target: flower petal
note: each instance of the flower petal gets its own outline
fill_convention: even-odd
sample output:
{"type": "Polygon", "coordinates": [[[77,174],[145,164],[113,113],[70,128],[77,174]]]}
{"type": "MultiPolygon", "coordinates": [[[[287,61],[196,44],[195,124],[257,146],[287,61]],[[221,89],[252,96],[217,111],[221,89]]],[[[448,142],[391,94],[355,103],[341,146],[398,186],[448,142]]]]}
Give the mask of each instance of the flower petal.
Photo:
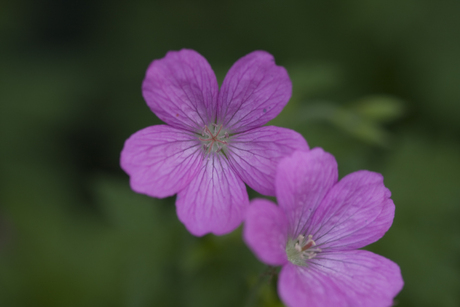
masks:
{"type": "Polygon", "coordinates": [[[276,183],[276,189],[277,199],[280,206],[285,212],[290,224],[290,233],[294,239],[300,234],[309,235],[309,229],[311,222],[311,218],[326,194],[336,181],[338,176],[337,165],[334,157],[320,148],[315,148],[308,152],[297,151],[290,157],[284,158],[279,164],[277,170],[276,183]]]}
{"type": "Polygon", "coordinates": [[[260,260],[265,263],[271,265],[282,265],[287,262],[287,258],[285,249],[288,236],[288,225],[286,217],[284,213],[280,208],[270,201],[263,199],[254,199],[251,203],[246,213],[243,236],[246,243],[260,260]]]}
{"type": "Polygon", "coordinates": [[[130,175],[130,181],[131,187],[134,191],[152,196],[161,198],[173,195],[188,185],[191,180],[197,173],[202,163],[202,155],[198,139],[189,133],[179,129],[164,125],[159,125],[146,128],[137,132],[127,139],[121,154],[121,166],[124,171],[130,175]]]}
{"type": "Polygon", "coordinates": [[[175,194],[189,184],[192,179],[197,173],[202,163],[202,158],[198,140],[192,135],[182,130],[164,125],[158,125],[145,128],[135,133],[126,141],[121,154],[120,164],[123,169],[130,177],[131,188],[136,192],[159,198],[170,196],[175,194]]]}
{"type": "Polygon", "coordinates": [[[381,238],[390,227],[394,217],[395,206],[390,198],[391,194],[389,190],[383,185],[383,175],[368,171],[358,171],[345,176],[341,181],[334,186],[323,201],[313,217],[312,222],[312,232],[318,246],[323,249],[355,249],[360,248],[376,241],[381,238]]]}
{"type": "Polygon", "coordinates": [[[246,131],[253,128],[262,126],[279,114],[291,97],[292,89],[292,84],[286,70],[282,67],[275,64],[273,56],[267,52],[261,51],[255,51],[241,58],[231,67],[224,80],[218,98],[218,108],[217,112],[218,124],[222,124],[233,133],[246,131]]]}
{"type": "Polygon", "coordinates": [[[145,78],[142,85],[143,96],[151,110],[162,120],[173,127],[185,129],[192,131],[198,131],[208,124],[215,121],[215,112],[218,90],[218,84],[214,73],[206,59],[197,52],[192,50],[183,49],[180,51],[169,51],[164,58],[152,62],[147,70],[145,78]]]}
{"type": "Polygon", "coordinates": [[[178,194],[176,202],[177,212],[179,218],[190,232],[196,236],[200,236],[210,232],[219,235],[229,233],[239,226],[243,219],[244,214],[249,202],[245,185],[238,177],[230,167],[226,159],[222,154],[214,153],[211,157],[206,160],[197,176],[191,181],[190,185],[178,194]]]}
{"type": "Polygon", "coordinates": [[[281,298],[286,305],[292,307],[302,306],[319,307],[388,307],[393,305],[393,298],[399,293],[403,286],[403,282],[399,266],[390,260],[367,251],[357,250],[339,253],[329,253],[325,256],[311,259],[308,267],[301,267],[290,264],[284,266],[280,274],[278,284],[278,291],[281,298]]]}
{"type": "Polygon", "coordinates": [[[237,173],[243,181],[256,191],[264,195],[275,196],[275,180],[276,168],[279,162],[282,158],[291,154],[296,150],[308,151],[308,147],[307,143],[301,135],[293,130],[271,126],[267,126],[254,129],[234,136],[231,140],[228,148],[229,152],[229,160],[232,167],[237,173]]]}

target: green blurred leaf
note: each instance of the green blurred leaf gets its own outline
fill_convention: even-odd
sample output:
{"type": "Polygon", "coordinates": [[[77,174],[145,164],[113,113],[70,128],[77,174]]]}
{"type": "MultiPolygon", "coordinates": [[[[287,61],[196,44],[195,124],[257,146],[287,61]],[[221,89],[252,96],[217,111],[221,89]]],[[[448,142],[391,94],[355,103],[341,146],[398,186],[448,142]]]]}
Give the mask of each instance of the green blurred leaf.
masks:
{"type": "Polygon", "coordinates": [[[402,100],[395,97],[385,96],[377,95],[379,96],[373,96],[365,97],[361,99],[352,105],[351,109],[354,110],[363,117],[367,119],[372,122],[379,123],[385,123],[393,121],[402,117],[404,113],[404,103],[402,100]]]}
{"type": "Polygon", "coordinates": [[[339,108],[333,115],[330,121],[337,126],[341,130],[365,142],[372,144],[378,145],[384,147],[388,147],[390,137],[388,133],[379,125],[371,120],[370,120],[351,110],[343,108],[339,108]]]}

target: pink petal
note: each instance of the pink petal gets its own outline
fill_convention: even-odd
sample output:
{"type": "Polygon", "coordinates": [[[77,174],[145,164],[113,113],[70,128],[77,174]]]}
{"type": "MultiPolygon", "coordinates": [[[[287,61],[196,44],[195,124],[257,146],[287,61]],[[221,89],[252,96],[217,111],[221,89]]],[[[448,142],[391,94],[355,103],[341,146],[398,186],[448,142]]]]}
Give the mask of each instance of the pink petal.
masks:
{"type": "Polygon", "coordinates": [[[317,245],[322,249],[329,248],[344,250],[345,249],[355,249],[360,248],[376,241],[381,238],[390,227],[394,217],[395,206],[390,198],[391,194],[389,190],[383,185],[383,176],[379,174],[368,171],[359,171],[346,176],[332,188],[316,212],[312,220],[312,227],[311,232],[316,241],[317,245]]]}
{"type": "Polygon", "coordinates": [[[197,173],[202,163],[202,155],[199,142],[197,138],[191,134],[179,129],[164,125],[159,125],[146,128],[137,132],[127,139],[121,154],[121,166],[125,172],[129,174],[131,187],[134,191],[152,196],[161,198],[173,195],[189,184],[192,179],[197,173]]]}
{"type": "Polygon", "coordinates": [[[164,58],[152,62],[147,70],[142,86],[144,98],[152,111],[163,121],[174,127],[185,129],[192,131],[198,131],[204,127],[204,125],[215,121],[215,111],[218,88],[218,84],[214,73],[206,59],[197,52],[192,50],[183,49],[180,51],[169,51],[164,58]]]}
{"type": "Polygon", "coordinates": [[[269,126],[254,129],[234,136],[231,141],[228,147],[229,153],[228,157],[231,165],[245,183],[258,192],[265,195],[275,196],[275,180],[276,168],[280,160],[284,157],[290,155],[296,150],[308,151],[308,146],[304,138],[298,133],[289,129],[269,126]]]}
{"type": "Polygon", "coordinates": [[[251,203],[246,213],[243,236],[246,243],[260,260],[265,263],[271,265],[282,265],[287,262],[287,258],[285,249],[288,236],[288,225],[286,217],[283,211],[277,206],[270,201],[262,199],[254,199],[251,203]]]}
{"type": "Polygon", "coordinates": [[[337,165],[334,157],[330,154],[325,152],[320,148],[315,148],[308,152],[297,151],[290,157],[281,160],[278,166],[276,180],[276,189],[277,199],[280,206],[285,212],[288,218],[290,226],[290,232],[293,238],[297,237],[299,234],[310,235],[309,228],[311,222],[311,218],[326,194],[336,181],[338,176],[337,165]]]}
{"type": "Polygon", "coordinates": [[[285,69],[275,64],[273,56],[266,52],[262,51],[255,51],[238,60],[230,69],[225,78],[219,93],[217,115],[219,124],[223,123],[225,127],[233,133],[246,131],[253,128],[262,126],[279,114],[291,97],[292,88],[292,84],[288,75],[285,69]]]}
{"type": "Polygon", "coordinates": [[[176,204],[178,217],[192,234],[199,236],[211,232],[217,235],[227,234],[237,228],[242,221],[246,209],[249,203],[246,187],[230,167],[227,160],[222,154],[214,153],[205,161],[199,173],[191,182],[189,186],[182,191],[178,193],[176,204]]]}
{"type": "Polygon", "coordinates": [[[282,300],[287,306],[294,307],[300,306],[319,307],[388,307],[393,305],[393,298],[399,293],[403,286],[403,281],[398,265],[383,257],[367,251],[358,250],[339,253],[328,253],[311,259],[308,267],[301,267],[290,264],[284,266],[280,274],[278,284],[278,291],[282,300]]]}

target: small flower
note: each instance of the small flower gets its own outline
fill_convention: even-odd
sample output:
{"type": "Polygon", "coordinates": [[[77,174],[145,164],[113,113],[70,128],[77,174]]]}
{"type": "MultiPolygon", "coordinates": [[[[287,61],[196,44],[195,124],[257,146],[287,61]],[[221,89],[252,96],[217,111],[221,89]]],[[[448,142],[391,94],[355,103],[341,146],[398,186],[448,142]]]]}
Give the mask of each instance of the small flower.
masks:
{"type": "Polygon", "coordinates": [[[383,177],[379,174],[367,171],[360,171],[350,174],[337,182],[338,174],[336,161],[333,156],[318,147],[308,152],[296,152],[279,163],[275,183],[278,206],[267,200],[259,199],[254,200],[247,210],[244,231],[244,240],[260,260],[270,265],[283,265],[278,281],[278,292],[285,304],[292,307],[301,306],[320,307],[385,307],[392,306],[393,299],[402,288],[403,282],[398,265],[388,259],[365,250],[356,250],[380,239],[390,227],[393,220],[395,207],[390,197],[392,193],[383,185],[383,177]]]}
{"type": "Polygon", "coordinates": [[[260,127],[279,114],[291,96],[292,85],[285,68],[276,65],[272,56],[262,51],[252,52],[236,62],[225,77],[220,92],[214,73],[205,58],[193,50],[170,52],[162,59],[153,61],[148,69],[142,86],[144,98],[152,111],[167,124],[148,127],[132,135],[126,142],[121,154],[121,166],[130,176],[130,183],[133,190],[154,197],[161,198],[178,194],[176,204],[178,217],[192,234],[201,235],[211,232],[218,235],[230,232],[240,224],[249,201],[244,183],[260,193],[267,195],[275,195],[274,181],[277,163],[281,158],[298,150],[308,150],[308,145],[302,136],[292,130],[270,126],[260,127]]]}

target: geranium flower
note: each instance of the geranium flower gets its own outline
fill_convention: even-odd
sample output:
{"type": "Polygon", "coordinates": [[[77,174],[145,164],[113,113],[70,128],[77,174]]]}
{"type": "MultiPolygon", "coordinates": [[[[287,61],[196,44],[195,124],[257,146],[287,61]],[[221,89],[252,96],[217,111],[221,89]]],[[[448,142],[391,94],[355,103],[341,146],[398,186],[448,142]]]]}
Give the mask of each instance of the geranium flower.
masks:
{"type": "Polygon", "coordinates": [[[255,190],[266,195],[275,195],[274,185],[276,166],[279,160],[297,149],[308,150],[308,145],[302,136],[292,130],[270,126],[260,127],[279,114],[290,98],[292,89],[291,82],[285,68],[276,65],[272,56],[264,51],[255,51],[238,60],[230,69],[219,91],[215,75],[205,58],[193,50],[170,52],[162,59],[153,61],[148,69],[142,86],[144,98],[152,111],[167,124],[148,127],[132,135],[126,142],[121,154],[121,166],[130,176],[130,183],[133,190],[154,197],[162,198],[178,193],[176,203],[178,217],[192,234],[199,236],[210,232],[219,235],[233,231],[242,221],[244,212],[249,203],[245,183],[255,190]]]}
{"type": "Polygon", "coordinates": [[[278,293],[285,304],[292,307],[300,306],[319,307],[387,307],[392,305],[393,299],[402,288],[403,282],[398,265],[388,259],[365,250],[356,250],[380,239],[392,224],[395,207],[390,197],[392,193],[383,185],[383,178],[380,174],[368,171],[358,171],[346,176],[338,182],[337,164],[333,156],[318,148],[306,152],[297,152],[279,162],[276,180],[276,194],[279,207],[267,200],[260,199],[254,200],[247,210],[244,231],[244,240],[261,261],[270,265],[282,266],[278,281],[278,293]]]}

